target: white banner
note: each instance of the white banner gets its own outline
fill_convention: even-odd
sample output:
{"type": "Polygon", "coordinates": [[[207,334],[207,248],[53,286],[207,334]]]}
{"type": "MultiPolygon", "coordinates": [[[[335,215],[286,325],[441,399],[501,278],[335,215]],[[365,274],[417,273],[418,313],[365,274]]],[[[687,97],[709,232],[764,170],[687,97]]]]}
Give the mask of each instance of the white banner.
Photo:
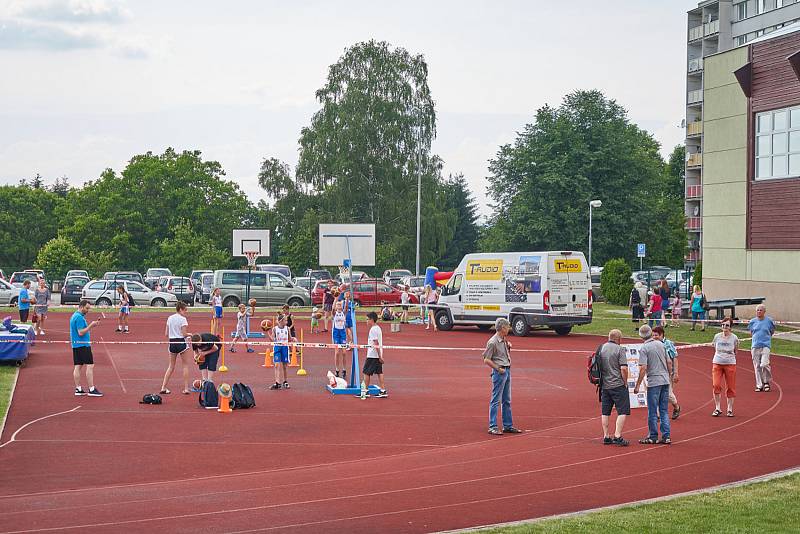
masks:
{"type": "Polygon", "coordinates": [[[631,408],[638,408],[647,407],[646,386],[646,379],[643,381],[641,391],[637,394],[634,393],[634,388],[639,375],[639,350],[643,344],[626,344],[622,346],[625,347],[628,366],[628,384],[630,403],[631,408]]]}

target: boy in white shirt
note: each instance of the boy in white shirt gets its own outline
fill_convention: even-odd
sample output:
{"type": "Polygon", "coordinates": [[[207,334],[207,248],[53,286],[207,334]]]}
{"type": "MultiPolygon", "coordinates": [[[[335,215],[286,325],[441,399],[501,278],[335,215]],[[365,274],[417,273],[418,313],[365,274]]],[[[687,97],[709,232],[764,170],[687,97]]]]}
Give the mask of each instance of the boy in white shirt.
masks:
{"type": "Polygon", "coordinates": [[[235,345],[237,341],[244,341],[246,346],[246,351],[250,353],[254,352],[248,341],[247,328],[246,328],[248,317],[252,315],[252,307],[248,310],[244,303],[238,306],[237,319],[237,328],[233,339],[232,340],[230,348],[230,352],[235,353],[235,345]]]}
{"type": "Polygon", "coordinates": [[[367,393],[372,375],[377,374],[380,388],[378,398],[385,398],[389,396],[385,388],[383,369],[383,358],[382,329],[377,325],[378,317],[374,311],[367,314],[367,323],[370,328],[368,338],[368,345],[367,354],[363,370],[361,395],[361,399],[364,400],[368,397],[367,393]]]}

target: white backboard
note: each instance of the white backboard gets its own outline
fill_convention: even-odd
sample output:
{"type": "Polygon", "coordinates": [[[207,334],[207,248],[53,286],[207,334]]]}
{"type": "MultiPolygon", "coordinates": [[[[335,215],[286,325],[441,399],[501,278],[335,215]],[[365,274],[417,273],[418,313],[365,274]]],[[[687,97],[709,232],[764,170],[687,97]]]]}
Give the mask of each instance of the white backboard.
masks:
{"type": "Polygon", "coordinates": [[[265,229],[234,229],[232,240],[232,254],[236,257],[243,257],[247,251],[257,252],[260,257],[268,257],[270,248],[270,231],[265,229]]]}
{"type": "Polygon", "coordinates": [[[375,224],[319,224],[319,266],[338,266],[343,265],[345,259],[350,258],[353,266],[375,266],[375,224]]]}

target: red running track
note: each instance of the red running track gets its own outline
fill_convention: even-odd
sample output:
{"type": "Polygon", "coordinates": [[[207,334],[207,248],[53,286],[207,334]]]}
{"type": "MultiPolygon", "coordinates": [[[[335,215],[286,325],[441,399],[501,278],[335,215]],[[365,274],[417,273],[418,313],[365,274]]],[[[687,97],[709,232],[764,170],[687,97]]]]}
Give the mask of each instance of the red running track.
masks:
{"type": "MultiPolygon", "coordinates": [[[[673,446],[642,447],[634,442],[646,433],[646,410],[635,409],[624,430],[632,445],[627,448],[602,446],[597,398],[585,377],[585,354],[597,346],[597,337],[539,333],[513,341],[516,349],[556,349],[549,352],[518,352],[513,361],[514,423],[527,431],[521,435],[490,436],[486,433],[489,378],[478,351],[386,351],[389,399],[334,397],[322,390],[333,351],[309,350],[306,355],[307,377],[290,377],[291,391],[267,391],[273,373],[261,367],[264,358],[241,351],[227,358],[226,382],[242,381],[253,385],[258,407],[226,415],[199,409],[195,396],[181,396],[178,370],[162,406],[138,405],[142,394],[157,391],[166,366],[165,347],[150,345],[108,345],[95,347],[97,385],[107,394],[104,398],[73,397],[70,352],[66,346],[38,344],[20,375],[0,448],[0,532],[42,532],[87,529],[102,532],[292,531],[427,532],[526,519],[633,501],[718,485],[797,466],[800,431],[800,360],[774,357],[775,388],[769,393],[754,393],[749,353],[739,353],[736,418],[711,418],[710,349],[692,349],[681,352],[681,381],[677,389],[684,413],[673,425],[673,446]]],[[[471,328],[441,334],[406,325],[400,334],[384,329],[385,344],[482,347],[489,335],[471,328]]],[[[93,339],[162,340],[166,314],[137,314],[132,317],[132,335],[115,334],[110,320],[93,333],[93,339]]],[[[67,314],[51,314],[46,339],[67,339],[67,314]]],[[[190,314],[190,330],[207,327],[207,315],[190,314]]],[[[305,339],[324,342],[327,333],[305,339]]]]}

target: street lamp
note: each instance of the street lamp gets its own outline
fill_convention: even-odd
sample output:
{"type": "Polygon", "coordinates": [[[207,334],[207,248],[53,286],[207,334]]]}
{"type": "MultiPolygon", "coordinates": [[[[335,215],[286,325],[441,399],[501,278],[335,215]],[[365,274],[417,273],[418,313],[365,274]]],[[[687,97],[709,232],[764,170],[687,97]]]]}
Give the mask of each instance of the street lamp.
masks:
{"type": "Polygon", "coordinates": [[[598,199],[589,201],[589,227],[588,250],[588,254],[589,272],[591,277],[592,257],[592,208],[600,208],[602,205],[602,201],[598,199]]]}

